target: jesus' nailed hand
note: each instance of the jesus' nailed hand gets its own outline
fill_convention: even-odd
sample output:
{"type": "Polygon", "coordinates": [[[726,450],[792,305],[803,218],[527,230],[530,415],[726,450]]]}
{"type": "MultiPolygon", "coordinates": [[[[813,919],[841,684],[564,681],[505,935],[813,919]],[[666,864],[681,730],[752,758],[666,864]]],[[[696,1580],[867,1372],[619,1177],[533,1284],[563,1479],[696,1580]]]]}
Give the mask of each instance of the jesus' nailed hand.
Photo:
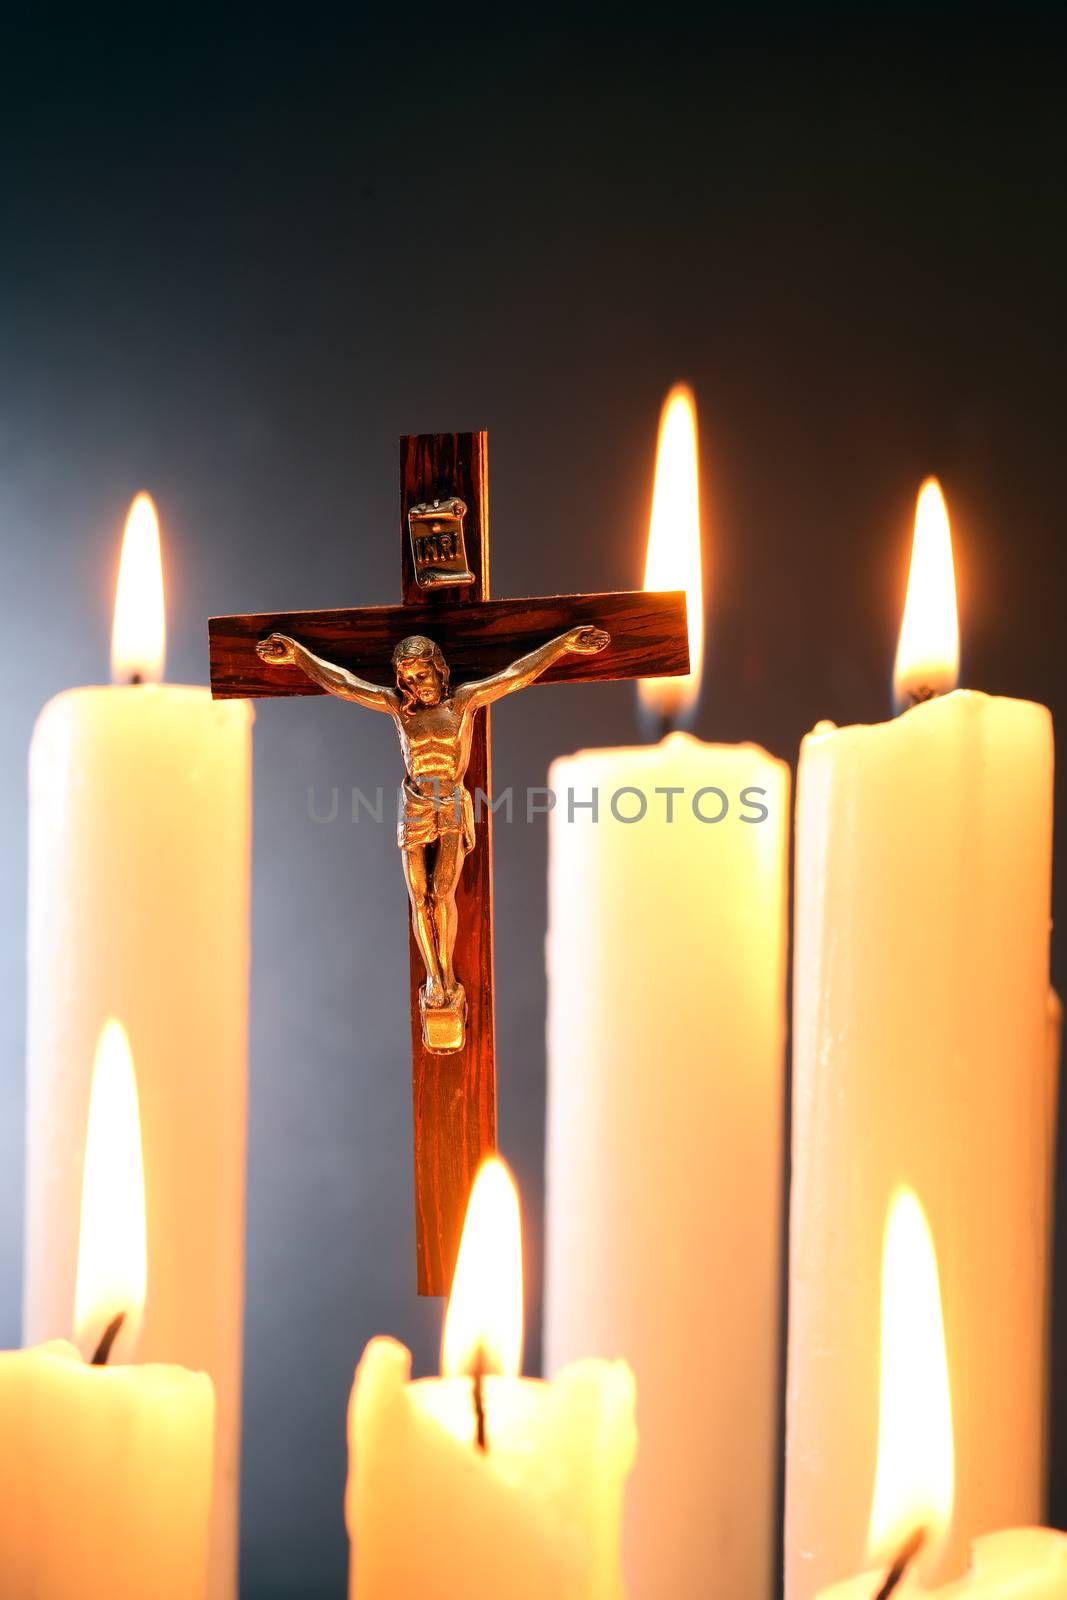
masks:
{"type": "Polygon", "coordinates": [[[473,804],[464,783],[469,760],[475,712],[529,685],[565,654],[596,654],[610,643],[609,633],[589,625],[572,628],[491,675],[450,689],[448,666],[439,647],[431,639],[415,634],[399,641],[392,656],[396,687],[382,687],[324,660],[287,635],[273,632],[258,643],[258,656],[271,665],[297,665],[317,686],[338,697],[393,716],[406,766],[402,808],[398,820],[398,840],[411,907],[414,934],[427,974],[421,997],[423,1015],[446,1008],[462,1014],[465,995],[452,967],[457,928],[456,889],[464,861],[474,844],[473,804]]]}

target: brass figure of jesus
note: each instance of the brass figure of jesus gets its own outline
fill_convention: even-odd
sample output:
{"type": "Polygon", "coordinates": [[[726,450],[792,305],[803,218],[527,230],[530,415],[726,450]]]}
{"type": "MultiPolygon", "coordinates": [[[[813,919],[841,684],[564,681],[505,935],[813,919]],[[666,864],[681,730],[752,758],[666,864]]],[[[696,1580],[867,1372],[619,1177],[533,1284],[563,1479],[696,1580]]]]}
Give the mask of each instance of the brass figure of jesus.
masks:
{"type": "Polygon", "coordinates": [[[418,634],[400,640],[392,655],[396,688],[379,686],[321,658],[286,634],[272,633],[258,642],[257,652],[267,664],[295,664],[322,689],[342,699],[391,715],[397,729],[406,770],[398,812],[397,836],[410,901],[413,931],[427,974],[420,996],[424,1042],[433,1053],[447,1053],[463,1047],[466,1001],[452,964],[458,924],[456,890],[465,859],[474,844],[473,800],[464,783],[470,754],[475,712],[527,686],[558,660],[570,653],[589,655],[602,651],[610,641],[609,633],[589,625],[570,629],[488,677],[449,688],[449,668],[438,645],[418,634]]]}

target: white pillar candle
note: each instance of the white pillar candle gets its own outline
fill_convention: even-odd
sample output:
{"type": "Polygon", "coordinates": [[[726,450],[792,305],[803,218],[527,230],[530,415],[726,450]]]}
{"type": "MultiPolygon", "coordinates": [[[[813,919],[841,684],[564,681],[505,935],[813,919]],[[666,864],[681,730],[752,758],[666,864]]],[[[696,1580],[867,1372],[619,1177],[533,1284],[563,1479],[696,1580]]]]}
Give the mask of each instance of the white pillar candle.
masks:
{"type": "MultiPolygon", "coordinates": [[[[372,1339],[359,1363],[349,1411],[350,1468],[345,1508],[352,1545],[351,1600],[564,1600],[622,1600],[619,1536],[623,1489],[635,1453],[634,1378],[624,1364],[589,1360],[564,1371],[552,1384],[517,1378],[522,1343],[476,1323],[472,1343],[461,1338],[458,1354],[446,1330],[443,1378],[410,1382],[410,1352],[391,1339],[372,1339]],[[482,1384],[486,1448],[478,1449],[473,1379],[460,1375],[480,1351],[488,1373],[482,1384]]],[[[475,1299],[499,1278],[516,1280],[506,1263],[468,1274],[464,1259],[478,1254],[477,1231],[513,1236],[513,1261],[518,1261],[517,1200],[502,1189],[499,1163],[490,1163],[480,1174],[472,1193],[448,1321],[474,1286],[475,1299]]]]}
{"type": "Polygon", "coordinates": [[[72,1345],[58,1341],[31,1350],[0,1353],[0,1586],[5,1600],[191,1600],[204,1600],[211,1501],[214,1400],[210,1378],[172,1365],[89,1367],[72,1345]]]}
{"type": "MultiPolygon", "coordinates": [[[[770,1598],[774,1589],[786,922],[788,767],[754,746],[718,747],[675,733],[652,749],[586,751],[554,763],[549,780],[559,799],[550,823],[546,1329],[546,1371],[602,1350],[623,1355],[637,1376],[641,1451],[627,1505],[626,1570],[636,1596],[679,1600],[708,1593],[770,1598]],[[610,799],[626,787],[649,797],[649,815],[639,824],[618,821],[610,799]],[[568,821],[568,796],[586,800],[599,792],[599,820],[578,809],[568,821]],[[663,811],[666,788],[676,789],[671,824],[663,811]]],[[[632,792],[618,802],[627,815],[636,807],[632,792]]]]}
{"type": "MultiPolygon", "coordinates": [[[[206,688],[144,683],[69,690],[46,704],[35,729],[30,755],[29,975],[24,1334],[27,1344],[71,1335],[82,1173],[93,1047],[108,1014],[123,1017],[137,1062],[143,1131],[148,1251],[154,1278],[138,1349],[145,1361],[175,1362],[211,1374],[218,1402],[217,1476],[212,1547],[212,1600],[235,1593],[244,1252],[251,712],[244,702],[213,703],[206,688]]],[[[154,668],[137,659],[117,671],[146,678],[154,668]]]]}
{"type": "MultiPolygon", "coordinates": [[[[874,1471],[878,1422],[879,1240],[890,1194],[902,1180],[922,1193],[940,1259],[957,1447],[956,1509],[945,1570],[961,1571],[975,1535],[1042,1520],[1052,1125],[1047,1032],[1053,749],[1050,713],[1036,704],[958,691],[916,706],[885,726],[836,729],[823,724],[803,742],[798,781],[796,866],[794,1080],[785,1552],[787,1600],[809,1600],[830,1580],[861,1567],[874,1471]]],[[[924,492],[925,511],[939,537],[944,510],[924,492]]]]}
{"type": "MultiPolygon", "coordinates": [[[[787,766],[753,745],[718,747],[676,732],[654,747],[586,751],[553,764],[549,781],[557,798],[549,832],[548,1076],[545,1359],[548,1372],[599,1351],[623,1356],[637,1375],[640,1453],[626,1505],[626,1575],[638,1600],[723,1595],[769,1600],[776,1586],[781,1201],[789,775],[787,766]]],[[[682,453],[669,401],[661,433],[649,564],[666,519],[687,528],[698,547],[694,442],[682,453]],[[671,459],[690,491],[670,493],[671,459]]],[[[690,619],[700,619],[699,569],[689,588],[690,619]]],[[[678,575],[663,568],[652,574],[676,587],[678,575]]]]}

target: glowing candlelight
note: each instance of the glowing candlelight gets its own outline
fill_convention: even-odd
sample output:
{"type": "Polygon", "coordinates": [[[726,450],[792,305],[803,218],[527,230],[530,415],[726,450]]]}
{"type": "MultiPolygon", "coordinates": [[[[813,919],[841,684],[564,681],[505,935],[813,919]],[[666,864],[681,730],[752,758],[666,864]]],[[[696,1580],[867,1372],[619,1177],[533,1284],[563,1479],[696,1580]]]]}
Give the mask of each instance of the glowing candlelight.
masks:
{"type": "Polygon", "coordinates": [[[116,591],[111,648],[111,675],[113,684],[159,682],[163,677],[166,649],[166,633],[162,565],[158,520],[154,503],[147,493],[139,493],[132,503],[125,526],[116,591]]]}
{"type": "Polygon", "coordinates": [[[878,1459],[867,1549],[871,1570],[822,1592],[820,1600],[900,1600],[906,1596],[934,1600],[1059,1600],[1067,1591],[1067,1535],[1032,1527],[983,1535],[975,1541],[968,1564],[962,1551],[951,1581],[935,1589],[952,1520],[955,1477],[953,1428],[949,1374],[936,1254],[924,1211],[914,1192],[902,1186],[891,1200],[884,1239],[878,1459]]]}
{"type": "Polygon", "coordinates": [[[206,1600],[215,1414],[214,1390],[208,1375],[173,1364],[123,1365],[137,1340],[147,1286],[145,1209],[138,1096],[134,1064],[123,1025],[110,1019],[99,1036],[92,1073],[86,1134],[74,1316],[77,1334],[92,1365],[66,1339],[55,1339],[27,1350],[0,1353],[0,1563],[4,1597],[48,1596],[48,1600],[145,1600],[206,1600]]]}
{"type": "Polygon", "coordinates": [[[111,1348],[114,1359],[127,1359],[136,1348],[147,1290],[147,1261],[143,1163],[136,1075],[126,1034],[120,1022],[110,1020],[102,1031],[96,1052],[91,1089],[84,1166],[74,1313],[75,1339],[87,1354],[93,1352],[117,1317],[123,1319],[111,1348]]]}
{"type": "Polygon", "coordinates": [[[481,1372],[516,1377],[521,1373],[523,1338],[523,1296],[521,1230],[518,1196],[514,1181],[505,1165],[495,1157],[482,1164],[472,1188],[444,1326],[441,1361],[442,1376],[451,1377],[481,1372]]]}
{"type": "Polygon", "coordinates": [[[691,718],[699,698],[703,663],[704,609],[702,572],[696,404],[688,387],[679,383],[669,392],[661,413],[644,581],[645,590],[686,589],[690,670],[684,677],[642,679],[637,686],[640,705],[664,724],[673,727],[691,718]]]}
{"type": "Polygon", "coordinates": [[[927,1577],[935,1573],[951,1521],[954,1485],[954,1456],[949,1379],[937,1261],[929,1225],[915,1193],[902,1187],[893,1198],[887,1220],[883,1256],[882,1330],[878,1454],[868,1545],[871,1562],[889,1564],[917,1533],[922,1533],[922,1549],[914,1564],[915,1574],[927,1577]]]}
{"type": "Polygon", "coordinates": [[[954,690],[958,683],[960,651],[955,576],[948,513],[938,480],[931,477],[922,484],[917,502],[908,585],[894,668],[894,695],[899,708],[954,690]]]}

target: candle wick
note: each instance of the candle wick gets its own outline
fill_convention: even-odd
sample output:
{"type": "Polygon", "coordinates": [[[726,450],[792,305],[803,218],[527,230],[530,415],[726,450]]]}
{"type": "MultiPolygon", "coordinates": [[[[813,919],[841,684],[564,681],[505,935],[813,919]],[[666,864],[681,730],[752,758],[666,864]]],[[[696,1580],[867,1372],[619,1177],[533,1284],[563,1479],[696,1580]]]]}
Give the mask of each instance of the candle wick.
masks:
{"type": "Polygon", "coordinates": [[[892,1564],[884,1582],[877,1592],[873,1600],[889,1600],[903,1579],[909,1566],[918,1554],[926,1540],[926,1530],[920,1527],[910,1536],[892,1564]]]}
{"type": "Polygon", "coordinates": [[[109,1323],[105,1329],[90,1363],[94,1366],[107,1366],[112,1348],[125,1320],[126,1315],[125,1311],[120,1311],[109,1323]]]}
{"type": "Polygon", "coordinates": [[[472,1369],[472,1395],[476,1426],[475,1440],[477,1449],[485,1454],[488,1450],[485,1402],[484,1383],[487,1367],[484,1347],[479,1343],[474,1358],[472,1369]]]}
{"type": "Polygon", "coordinates": [[[894,685],[892,696],[892,708],[894,715],[900,715],[917,706],[941,697],[945,691],[922,683],[898,693],[894,685]]]}
{"type": "Polygon", "coordinates": [[[134,672],[130,677],[128,681],[130,686],[138,686],[143,684],[144,680],[142,674],[139,672],[134,672]]]}
{"type": "Polygon", "coordinates": [[[674,708],[661,706],[658,702],[649,706],[640,693],[640,684],[637,684],[638,692],[636,696],[637,724],[640,738],[652,746],[661,742],[678,728],[679,719],[674,708]]]}

